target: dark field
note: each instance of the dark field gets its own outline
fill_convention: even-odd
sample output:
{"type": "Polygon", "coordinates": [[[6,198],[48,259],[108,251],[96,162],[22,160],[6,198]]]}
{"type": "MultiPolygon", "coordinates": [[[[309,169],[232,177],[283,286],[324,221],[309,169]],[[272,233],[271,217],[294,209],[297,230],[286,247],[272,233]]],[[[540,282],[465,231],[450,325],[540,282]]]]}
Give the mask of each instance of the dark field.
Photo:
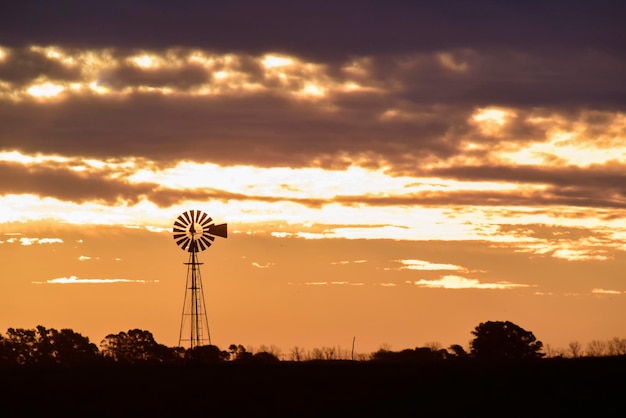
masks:
{"type": "Polygon", "coordinates": [[[100,366],[88,368],[21,368],[0,369],[0,417],[33,417],[37,416],[72,417],[192,417],[286,417],[359,416],[386,417],[453,416],[549,417],[578,416],[584,411],[596,416],[621,414],[626,394],[626,357],[605,358],[547,359],[529,363],[503,364],[480,364],[475,362],[428,364],[390,364],[367,362],[322,362],[263,364],[233,364],[166,366],[100,366]]]}

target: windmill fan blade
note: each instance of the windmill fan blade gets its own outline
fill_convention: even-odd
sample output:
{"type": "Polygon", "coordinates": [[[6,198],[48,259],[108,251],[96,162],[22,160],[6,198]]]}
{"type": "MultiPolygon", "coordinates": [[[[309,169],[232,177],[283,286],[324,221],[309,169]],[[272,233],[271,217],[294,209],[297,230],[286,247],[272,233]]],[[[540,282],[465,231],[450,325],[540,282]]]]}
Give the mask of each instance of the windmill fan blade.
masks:
{"type": "Polygon", "coordinates": [[[225,238],[227,238],[227,224],[223,223],[225,224],[214,225],[210,225],[208,228],[208,233],[212,234],[213,235],[225,238]]]}
{"type": "Polygon", "coordinates": [[[194,253],[205,250],[212,245],[216,236],[226,238],[227,236],[227,224],[223,224],[215,225],[212,218],[204,212],[200,210],[193,209],[184,212],[178,216],[174,222],[172,230],[173,237],[177,245],[186,251],[194,253]]]}
{"type": "MultiPolygon", "coordinates": [[[[212,242],[205,237],[203,235],[200,239],[201,243],[207,244],[206,245],[207,248],[211,246],[212,242]]],[[[204,251],[204,248],[203,249],[204,251]]]]}

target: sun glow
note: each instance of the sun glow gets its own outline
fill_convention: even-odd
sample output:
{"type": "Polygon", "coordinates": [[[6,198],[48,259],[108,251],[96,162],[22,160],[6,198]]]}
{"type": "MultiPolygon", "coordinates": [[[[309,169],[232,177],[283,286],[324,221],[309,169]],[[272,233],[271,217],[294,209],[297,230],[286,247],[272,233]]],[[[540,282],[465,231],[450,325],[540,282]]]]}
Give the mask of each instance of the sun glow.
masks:
{"type": "Polygon", "coordinates": [[[595,142],[598,138],[585,138],[580,133],[557,130],[549,134],[548,141],[541,143],[534,143],[514,151],[503,151],[496,154],[501,159],[518,163],[540,165],[548,163],[553,165],[587,167],[594,164],[603,164],[609,162],[617,162],[626,161],[626,134],[621,145],[608,148],[599,148],[595,142]]]}
{"type": "Polygon", "coordinates": [[[302,90],[302,94],[306,96],[310,96],[321,97],[325,95],[325,89],[322,87],[311,83],[307,83],[302,90]]]}
{"type": "Polygon", "coordinates": [[[470,119],[476,124],[481,132],[485,135],[492,136],[496,136],[500,134],[507,123],[515,114],[512,110],[497,108],[480,108],[482,109],[477,109],[470,119]]]}
{"type": "Polygon", "coordinates": [[[50,162],[57,163],[65,163],[71,160],[69,158],[56,155],[45,155],[41,154],[31,155],[24,154],[17,151],[0,151],[0,161],[20,163],[26,165],[41,164],[45,164],[50,162]]]}
{"type": "MultiPolygon", "coordinates": [[[[64,98],[94,94],[123,98],[136,93],[157,94],[183,97],[203,96],[223,94],[252,94],[262,91],[271,91],[300,100],[327,98],[334,92],[349,94],[364,91],[379,91],[380,87],[373,89],[361,74],[346,73],[347,79],[339,79],[330,74],[325,66],[301,61],[297,58],[271,54],[259,57],[233,54],[212,54],[197,50],[170,49],[163,51],[124,52],[110,49],[66,50],[59,48],[34,46],[28,49],[30,53],[39,54],[43,60],[53,61],[56,66],[60,65],[75,78],[71,79],[64,77],[56,79],[49,73],[46,79],[33,79],[28,87],[7,81],[2,83],[0,98],[21,101],[34,99],[41,101],[58,99],[62,94],[64,98]],[[177,87],[180,73],[187,70],[194,73],[204,72],[206,80],[183,88],[177,87]],[[127,76],[129,67],[145,76],[127,76]],[[254,69],[255,65],[261,68],[261,73],[254,69]]],[[[6,61],[12,50],[4,48],[1,53],[0,60],[6,61]]]]}
{"type": "MultiPolygon", "coordinates": [[[[498,182],[464,181],[430,177],[391,176],[386,168],[374,170],[356,166],[343,170],[330,170],[319,168],[265,168],[250,166],[221,166],[217,164],[184,162],[165,168],[153,161],[132,158],[107,160],[71,158],[55,155],[29,155],[14,151],[2,151],[0,162],[81,173],[81,178],[112,182],[122,188],[154,184],[134,202],[122,200],[109,202],[92,200],[72,203],[41,193],[8,194],[0,197],[0,222],[43,220],[76,224],[133,225],[159,232],[166,231],[173,217],[191,207],[200,207],[216,216],[248,227],[237,228],[243,233],[250,231],[281,237],[299,237],[307,239],[324,239],[464,240],[486,241],[498,246],[515,246],[516,251],[570,260],[611,260],[614,252],[626,250],[622,236],[626,236],[626,227],[620,223],[615,208],[610,217],[594,208],[553,207],[548,209],[519,206],[453,204],[450,198],[454,193],[487,194],[502,193],[520,195],[545,192],[546,185],[539,185],[498,182]],[[527,224],[583,229],[606,237],[601,239],[574,239],[564,242],[561,236],[537,238],[527,224]],[[423,204],[434,195],[436,204],[423,204]]],[[[438,264],[408,260],[403,268],[410,270],[448,269],[461,272],[461,266],[438,264]]]]}
{"type": "Polygon", "coordinates": [[[62,93],[65,89],[65,87],[61,85],[49,82],[45,82],[45,83],[34,85],[28,88],[27,91],[30,95],[39,98],[51,98],[57,96],[62,93]]]}
{"type": "Polygon", "coordinates": [[[163,62],[161,58],[155,55],[145,54],[134,56],[128,58],[129,62],[141,68],[146,69],[157,68],[162,66],[163,62]]]}
{"type": "Polygon", "coordinates": [[[294,59],[288,57],[272,55],[266,55],[261,61],[263,65],[267,68],[271,68],[284,67],[294,64],[294,59]]]}

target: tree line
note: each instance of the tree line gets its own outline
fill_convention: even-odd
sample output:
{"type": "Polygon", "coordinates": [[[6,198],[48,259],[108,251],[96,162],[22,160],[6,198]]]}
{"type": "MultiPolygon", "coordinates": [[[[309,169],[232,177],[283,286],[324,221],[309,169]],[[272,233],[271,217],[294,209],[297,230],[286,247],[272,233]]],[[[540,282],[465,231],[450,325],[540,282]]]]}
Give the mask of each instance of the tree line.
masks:
{"type": "Polygon", "coordinates": [[[621,356],[626,355],[626,339],[614,338],[606,342],[595,340],[589,343],[586,349],[576,341],[569,344],[569,352],[543,348],[543,343],[535,338],[534,334],[509,321],[490,321],[479,324],[471,333],[474,337],[470,342],[468,352],[458,343],[445,349],[435,342],[422,347],[393,351],[385,347],[367,355],[356,355],[334,347],[315,348],[310,351],[294,346],[286,359],[278,348],[262,346],[255,353],[242,345],[232,344],[225,351],[214,345],[210,345],[186,349],[182,347],[169,347],[155,341],[153,334],[146,330],[135,329],[108,335],[97,346],[86,337],[70,329],[49,329],[41,325],[33,329],[9,328],[4,335],[0,334],[0,366],[77,366],[99,364],[182,364],[187,362],[216,363],[275,363],[281,361],[310,361],[343,360],[383,362],[415,362],[428,363],[455,360],[475,360],[498,361],[539,359],[545,357],[621,356]]]}

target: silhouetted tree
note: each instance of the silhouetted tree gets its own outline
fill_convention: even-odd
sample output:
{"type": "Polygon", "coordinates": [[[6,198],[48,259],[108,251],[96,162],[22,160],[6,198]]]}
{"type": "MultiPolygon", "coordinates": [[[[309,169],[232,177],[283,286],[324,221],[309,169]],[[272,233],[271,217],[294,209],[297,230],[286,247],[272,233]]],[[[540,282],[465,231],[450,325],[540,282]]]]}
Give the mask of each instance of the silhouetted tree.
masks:
{"type": "Polygon", "coordinates": [[[490,321],[479,324],[472,333],[475,337],[471,342],[471,352],[477,359],[494,360],[515,360],[539,358],[545,356],[541,351],[543,346],[542,342],[537,340],[532,332],[528,331],[509,321],[490,321]]]}
{"type": "Polygon", "coordinates": [[[33,329],[9,328],[6,337],[0,338],[0,358],[4,364],[25,365],[70,365],[83,364],[96,361],[98,357],[98,350],[95,344],[90,343],[88,338],[69,329],[63,329],[59,332],[55,329],[47,329],[40,325],[33,329]]]}
{"type": "Polygon", "coordinates": [[[203,363],[211,364],[223,362],[229,359],[230,355],[229,352],[220,350],[217,346],[213,345],[206,345],[193,348],[186,351],[185,356],[185,360],[191,360],[203,363]]]}
{"type": "Polygon", "coordinates": [[[295,346],[291,349],[290,358],[293,361],[299,361],[303,360],[304,354],[304,349],[301,348],[297,346],[295,346]]]}
{"type": "Polygon", "coordinates": [[[232,344],[229,348],[231,352],[230,357],[231,361],[240,362],[250,362],[253,357],[253,354],[247,351],[243,345],[238,345],[232,344]]]}
{"type": "Polygon", "coordinates": [[[143,330],[135,329],[127,332],[121,332],[117,334],[110,334],[105,337],[100,344],[101,350],[103,355],[116,361],[122,363],[153,362],[170,362],[179,358],[176,351],[156,342],[151,332],[143,330]]]}
{"type": "Polygon", "coordinates": [[[37,327],[39,339],[39,356],[41,362],[47,362],[51,364],[68,365],[74,365],[90,363],[98,360],[98,349],[96,345],[90,342],[88,338],[70,329],[62,329],[60,332],[53,328],[48,330],[41,326],[37,327]]]}
{"type": "Polygon", "coordinates": [[[257,353],[259,352],[263,352],[268,353],[275,357],[279,359],[280,358],[282,354],[282,350],[278,347],[272,344],[268,346],[264,345],[260,345],[257,351],[257,353]]]}
{"type": "Polygon", "coordinates": [[[552,358],[560,358],[564,357],[566,351],[562,348],[553,348],[550,344],[546,344],[544,347],[545,357],[552,358]]]}
{"type": "Polygon", "coordinates": [[[443,347],[441,343],[436,341],[432,341],[424,344],[424,347],[428,348],[432,351],[437,351],[442,349],[443,347]]]}
{"type": "Polygon", "coordinates": [[[337,351],[335,347],[322,347],[323,358],[326,360],[333,360],[337,359],[337,351]]]}
{"type": "Polygon", "coordinates": [[[582,354],[582,347],[579,341],[573,341],[568,344],[568,348],[571,355],[574,358],[580,357],[582,354]]]}
{"type": "Polygon", "coordinates": [[[460,358],[464,358],[468,357],[468,354],[462,346],[457,344],[452,344],[448,349],[449,352],[452,357],[460,358]]]}
{"type": "Polygon", "coordinates": [[[447,352],[443,349],[438,349],[434,350],[429,347],[417,347],[414,349],[407,349],[397,352],[380,349],[376,352],[372,354],[371,358],[373,361],[386,362],[409,363],[426,363],[442,361],[447,357],[447,352]]]}
{"type": "Polygon", "coordinates": [[[598,340],[593,340],[588,343],[587,348],[587,355],[593,357],[598,357],[604,355],[607,347],[607,345],[604,341],[598,340]]]}
{"type": "Polygon", "coordinates": [[[609,356],[610,355],[625,355],[626,353],[626,339],[621,339],[617,337],[615,337],[608,341],[607,347],[609,356]]]}
{"type": "Polygon", "coordinates": [[[242,345],[231,344],[229,347],[229,355],[231,361],[237,361],[241,362],[242,361],[248,360],[252,357],[252,353],[247,352],[246,348],[242,345]]]}
{"type": "Polygon", "coordinates": [[[7,364],[18,365],[31,365],[36,363],[36,348],[37,344],[36,331],[31,329],[15,328],[8,328],[6,335],[2,341],[2,347],[3,357],[7,364]]]}
{"type": "Polygon", "coordinates": [[[256,363],[276,363],[280,361],[279,357],[276,355],[270,352],[264,351],[260,351],[262,352],[258,352],[253,355],[253,362],[256,363]]]}

